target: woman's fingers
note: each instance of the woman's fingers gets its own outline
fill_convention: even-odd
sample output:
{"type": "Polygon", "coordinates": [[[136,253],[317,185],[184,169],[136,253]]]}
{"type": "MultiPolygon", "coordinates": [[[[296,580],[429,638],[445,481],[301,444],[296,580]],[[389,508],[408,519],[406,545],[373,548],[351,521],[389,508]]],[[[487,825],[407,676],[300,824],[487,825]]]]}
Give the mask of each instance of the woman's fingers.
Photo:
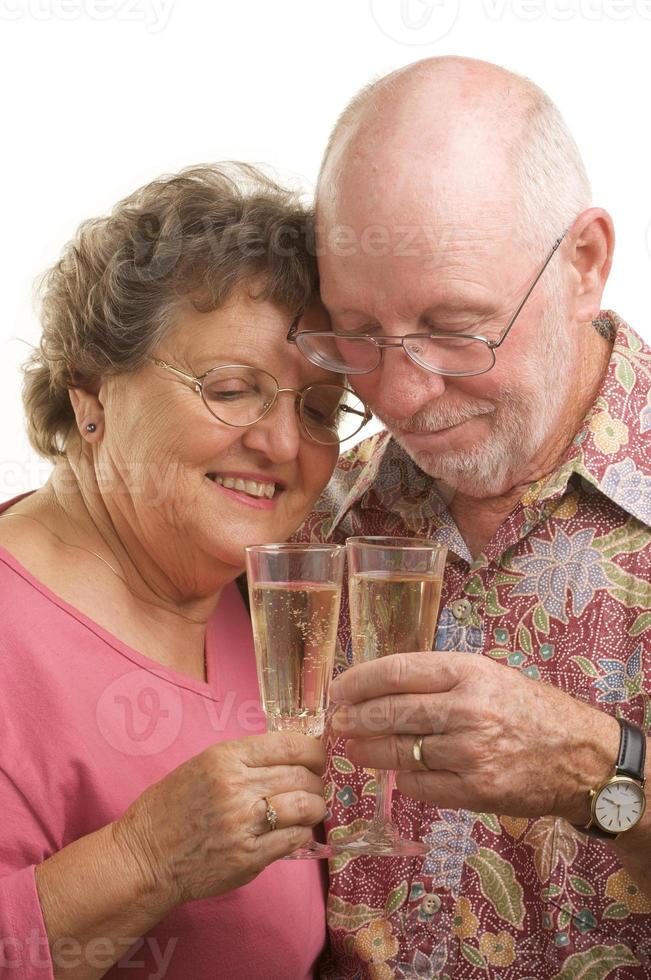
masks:
{"type": "Polygon", "coordinates": [[[260,788],[260,796],[268,796],[288,792],[294,792],[301,791],[307,793],[323,796],[324,786],[321,776],[302,766],[279,765],[266,768],[260,768],[251,775],[255,777],[255,785],[260,788]]]}
{"type": "Polygon", "coordinates": [[[312,836],[311,828],[295,825],[290,827],[263,834],[257,838],[256,846],[257,854],[260,864],[260,871],[272,862],[282,858],[308,843],[312,836]]]}
{"type": "Polygon", "coordinates": [[[325,747],[321,741],[313,737],[294,732],[275,732],[257,736],[250,736],[237,744],[240,759],[247,766],[253,768],[292,766],[303,766],[319,776],[324,775],[326,764],[325,747]]]}
{"type": "Polygon", "coordinates": [[[327,809],[323,796],[300,791],[290,792],[264,798],[255,807],[257,834],[263,834],[272,831],[273,814],[267,815],[267,806],[275,813],[275,830],[297,826],[312,827],[323,820],[327,809]]]}

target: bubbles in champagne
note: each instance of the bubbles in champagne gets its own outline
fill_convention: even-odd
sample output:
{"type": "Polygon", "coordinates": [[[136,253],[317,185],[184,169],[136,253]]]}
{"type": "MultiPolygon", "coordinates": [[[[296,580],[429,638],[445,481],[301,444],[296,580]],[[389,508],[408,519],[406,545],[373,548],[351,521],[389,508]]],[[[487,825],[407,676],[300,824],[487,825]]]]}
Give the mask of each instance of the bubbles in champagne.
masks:
{"type": "Polygon", "coordinates": [[[443,578],[422,573],[370,571],[354,574],[349,580],[352,649],[354,663],[360,663],[395,653],[430,650],[433,645],[443,578]]]}
{"type": "Polygon", "coordinates": [[[298,582],[263,583],[253,585],[251,608],[261,696],[269,730],[293,730],[317,736],[323,733],[325,712],[334,658],[340,598],[339,588],[334,585],[298,582]]]}

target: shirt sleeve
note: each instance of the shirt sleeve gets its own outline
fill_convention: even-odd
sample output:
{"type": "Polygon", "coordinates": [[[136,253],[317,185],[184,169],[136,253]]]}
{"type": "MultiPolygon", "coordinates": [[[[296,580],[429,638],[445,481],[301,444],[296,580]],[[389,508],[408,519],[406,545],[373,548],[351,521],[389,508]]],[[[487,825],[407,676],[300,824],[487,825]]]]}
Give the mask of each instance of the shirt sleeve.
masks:
{"type": "Polygon", "coordinates": [[[12,779],[0,767],[0,812],[2,824],[0,835],[0,980],[55,980],[46,930],[36,884],[35,869],[37,864],[47,856],[47,846],[38,817],[12,779]],[[37,857],[38,850],[45,853],[37,857]]]}

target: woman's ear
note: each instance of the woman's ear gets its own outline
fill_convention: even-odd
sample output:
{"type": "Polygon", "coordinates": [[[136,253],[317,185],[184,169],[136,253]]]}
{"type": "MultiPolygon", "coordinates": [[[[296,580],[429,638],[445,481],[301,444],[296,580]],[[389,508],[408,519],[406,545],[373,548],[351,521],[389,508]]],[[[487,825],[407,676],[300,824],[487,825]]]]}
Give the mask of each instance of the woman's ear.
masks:
{"type": "Polygon", "coordinates": [[[69,396],[78,428],[82,438],[90,442],[98,441],[103,431],[104,411],[99,395],[102,382],[98,381],[84,388],[76,387],[69,388],[69,396]]]}
{"type": "Polygon", "coordinates": [[[573,289],[571,295],[571,316],[577,322],[591,322],[600,312],[603,291],[611,268],[615,241],[613,222],[608,213],[601,208],[590,208],[580,214],[572,226],[570,236],[571,248],[569,258],[572,271],[573,289]]]}

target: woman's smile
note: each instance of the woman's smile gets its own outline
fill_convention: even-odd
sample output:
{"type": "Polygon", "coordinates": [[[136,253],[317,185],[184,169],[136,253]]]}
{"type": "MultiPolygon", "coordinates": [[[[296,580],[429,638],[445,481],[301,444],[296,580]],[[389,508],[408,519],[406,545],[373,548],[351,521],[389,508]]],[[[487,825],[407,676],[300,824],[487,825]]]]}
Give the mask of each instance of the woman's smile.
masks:
{"type": "Polygon", "coordinates": [[[281,495],[285,488],[282,482],[270,479],[269,475],[246,473],[211,473],[205,474],[216,490],[250,507],[262,509],[274,509],[277,505],[281,495]]]}

